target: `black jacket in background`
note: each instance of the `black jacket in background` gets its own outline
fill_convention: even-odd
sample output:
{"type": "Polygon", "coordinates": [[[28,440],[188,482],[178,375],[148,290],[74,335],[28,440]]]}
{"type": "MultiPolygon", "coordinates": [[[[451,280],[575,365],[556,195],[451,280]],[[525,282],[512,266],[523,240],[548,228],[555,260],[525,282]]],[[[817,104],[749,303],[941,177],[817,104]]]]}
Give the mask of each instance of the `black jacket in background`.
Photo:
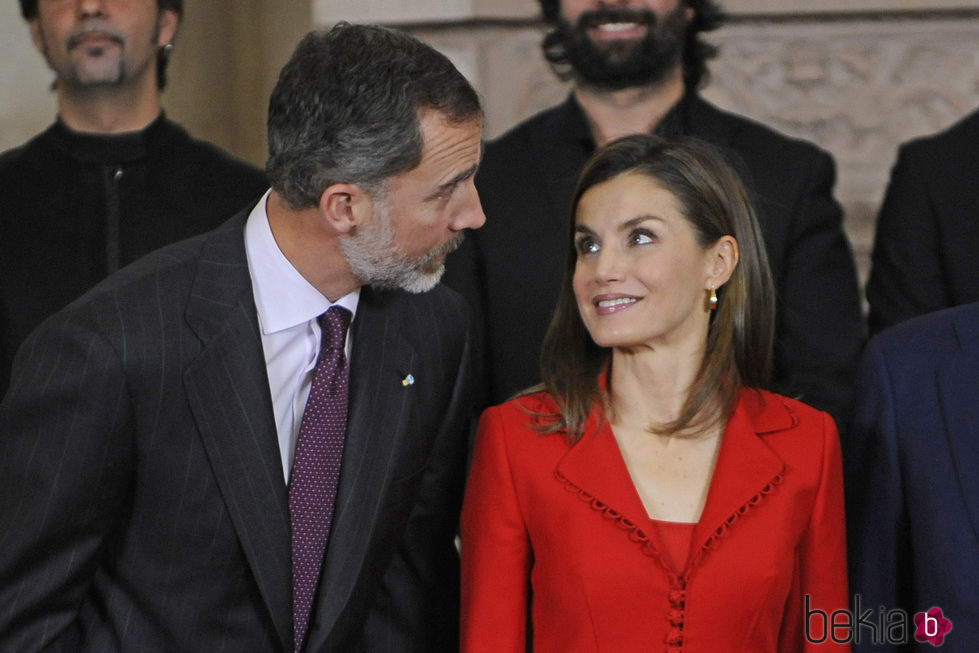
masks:
{"type": "MultiPolygon", "coordinates": [[[[784,136],[751,120],[718,109],[690,93],[662,121],[656,132],[695,136],[728,149],[744,164],[741,172],[754,197],[777,291],[777,320],[775,354],[775,390],[830,412],[841,425],[850,394],[851,376],[864,339],[857,278],[851,250],[842,227],[842,210],[831,194],[836,172],[830,155],[811,144],[784,136]]],[[[539,113],[488,144],[476,182],[487,220],[483,229],[469,233],[463,246],[448,258],[446,282],[471,299],[485,332],[483,340],[486,389],[483,404],[495,404],[539,380],[539,351],[560,287],[569,238],[568,215],[576,178],[595,147],[584,113],[572,97],[562,104],[539,113]]]]}
{"type": "Polygon", "coordinates": [[[14,352],[34,327],[115,270],[160,247],[214,229],[266,190],[267,183],[261,170],[232,158],[214,146],[191,138],[183,128],[161,116],[141,132],[112,135],[74,133],[59,121],[25,144],[0,155],[0,327],[0,398],[6,392],[14,352]]]}
{"type": "Polygon", "coordinates": [[[918,315],[979,300],[979,157],[975,154],[979,143],[979,112],[974,112],[942,133],[905,144],[900,148],[878,219],[871,271],[866,293],[870,305],[869,326],[872,334],[892,325],[918,315]]]}

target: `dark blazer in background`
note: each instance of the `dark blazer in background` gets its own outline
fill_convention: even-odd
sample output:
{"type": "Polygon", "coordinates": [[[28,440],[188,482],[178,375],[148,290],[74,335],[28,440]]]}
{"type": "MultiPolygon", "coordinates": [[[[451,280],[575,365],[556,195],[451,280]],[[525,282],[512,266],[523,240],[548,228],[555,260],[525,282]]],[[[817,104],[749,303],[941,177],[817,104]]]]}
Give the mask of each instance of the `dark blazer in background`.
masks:
{"type": "Polygon", "coordinates": [[[901,146],[878,218],[870,273],[866,293],[870,307],[869,326],[872,333],[920,314],[979,300],[979,140],[979,112],[975,112],[942,133],[913,141],[901,146]]]}
{"type": "MultiPolygon", "coordinates": [[[[774,381],[779,391],[830,412],[839,421],[849,401],[850,380],[864,337],[855,265],[842,226],[842,210],[832,196],[834,165],[829,155],[810,144],[784,136],[751,120],[717,109],[692,93],[664,121],[672,124],[670,131],[706,139],[733,152],[743,163],[742,175],[754,196],[778,296],[774,381]]],[[[485,329],[482,362],[486,366],[483,404],[495,404],[540,380],[540,348],[558,295],[569,245],[569,209],[577,177],[595,147],[585,115],[573,99],[536,115],[489,144],[476,180],[487,221],[483,228],[468,235],[466,241],[447,261],[446,283],[466,295],[479,313],[478,323],[485,329]]]]}
{"type": "MultiPolygon", "coordinates": [[[[18,352],[11,389],[0,410],[0,651],[292,651],[290,520],[287,495],[243,239],[244,212],[214,232],[160,251],[119,272],[43,324],[18,352]]],[[[469,329],[466,302],[444,287],[419,295],[363,289],[353,328],[348,425],[335,518],[310,629],[308,651],[437,651],[457,648],[458,559],[454,543],[464,473],[469,393],[469,329]]]]}
{"type": "MultiPolygon", "coordinates": [[[[857,399],[847,437],[843,439],[851,592],[860,594],[863,608],[873,609],[876,622],[878,607],[906,609],[910,620],[914,614],[938,605],[953,625],[940,650],[944,653],[974,653],[979,642],[979,411],[979,303],[925,315],[888,330],[871,340],[864,357],[856,387],[857,399]]],[[[915,647],[855,647],[855,651],[936,650],[929,644],[919,644],[915,647]]]]}

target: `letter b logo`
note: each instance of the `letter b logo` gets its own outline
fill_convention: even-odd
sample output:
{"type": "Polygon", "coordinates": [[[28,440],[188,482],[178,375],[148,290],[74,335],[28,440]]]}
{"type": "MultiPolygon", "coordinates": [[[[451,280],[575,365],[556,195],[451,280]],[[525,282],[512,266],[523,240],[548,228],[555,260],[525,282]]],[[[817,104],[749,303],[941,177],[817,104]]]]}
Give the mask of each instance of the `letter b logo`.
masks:
{"type": "Polygon", "coordinates": [[[944,616],[941,609],[936,606],[925,612],[921,612],[914,615],[914,621],[916,628],[914,635],[914,639],[919,642],[927,642],[936,647],[942,645],[945,637],[952,629],[952,622],[944,616]]]}

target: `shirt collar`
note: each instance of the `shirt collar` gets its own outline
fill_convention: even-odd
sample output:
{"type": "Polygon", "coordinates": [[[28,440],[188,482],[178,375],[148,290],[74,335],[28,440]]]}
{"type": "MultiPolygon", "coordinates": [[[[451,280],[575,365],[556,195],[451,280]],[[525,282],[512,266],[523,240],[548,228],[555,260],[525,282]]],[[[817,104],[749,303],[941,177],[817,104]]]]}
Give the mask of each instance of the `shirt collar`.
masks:
{"type": "Polygon", "coordinates": [[[253,209],[247,220],[245,228],[245,247],[259,322],[263,334],[267,335],[288,329],[313,320],[335,304],[349,309],[355,318],[360,294],[359,288],[332,303],[305,279],[295,268],[280,250],[271,231],[266,210],[266,203],[271,191],[267,191],[253,209]]]}

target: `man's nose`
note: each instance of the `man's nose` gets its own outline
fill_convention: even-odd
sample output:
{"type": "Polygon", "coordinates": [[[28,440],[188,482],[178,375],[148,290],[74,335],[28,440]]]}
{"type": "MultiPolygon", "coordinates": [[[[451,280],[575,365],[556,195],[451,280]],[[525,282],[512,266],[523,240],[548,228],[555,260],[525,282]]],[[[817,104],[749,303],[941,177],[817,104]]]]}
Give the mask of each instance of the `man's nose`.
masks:
{"type": "Polygon", "coordinates": [[[452,228],[457,231],[468,228],[471,229],[478,229],[485,223],[486,217],[483,211],[479,197],[474,184],[471,180],[467,187],[464,203],[455,217],[452,228]]]}

